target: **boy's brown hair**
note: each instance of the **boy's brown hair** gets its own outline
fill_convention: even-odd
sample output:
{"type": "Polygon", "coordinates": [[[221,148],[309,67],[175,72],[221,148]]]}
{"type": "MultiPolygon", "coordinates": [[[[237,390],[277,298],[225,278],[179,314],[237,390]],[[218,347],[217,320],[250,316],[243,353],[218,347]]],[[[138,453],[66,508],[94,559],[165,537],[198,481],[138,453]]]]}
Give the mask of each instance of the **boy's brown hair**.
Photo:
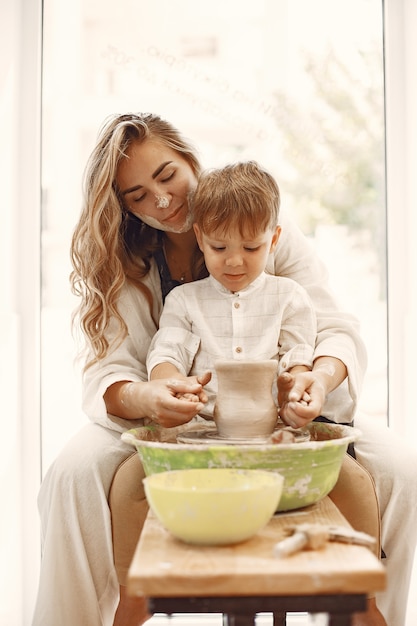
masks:
{"type": "Polygon", "coordinates": [[[192,197],[191,207],[193,212],[194,221],[199,227],[201,231],[209,234],[215,232],[222,233],[230,229],[237,228],[242,236],[253,236],[270,228],[275,228],[278,223],[280,200],[279,188],[273,176],[254,161],[248,161],[227,165],[221,168],[206,170],[200,176],[197,187],[192,197]]]}

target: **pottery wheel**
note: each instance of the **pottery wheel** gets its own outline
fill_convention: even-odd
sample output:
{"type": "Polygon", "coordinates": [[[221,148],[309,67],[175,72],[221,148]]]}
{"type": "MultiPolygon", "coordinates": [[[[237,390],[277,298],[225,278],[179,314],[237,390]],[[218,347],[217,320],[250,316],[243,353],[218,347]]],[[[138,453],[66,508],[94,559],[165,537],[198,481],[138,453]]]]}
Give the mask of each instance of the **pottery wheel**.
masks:
{"type": "MultiPolygon", "coordinates": [[[[211,427],[204,430],[192,431],[182,433],[177,436],[177,442],[179,443],[194,444],[206,444],[208,443],[220,445],[257,445],[262,444],[281,445],[278,443],[276,444],[271,442],[268,437],[233,438],[229,437],[223,437],[218,434],[217,430],[211,427]]],[[[310,440],[310,432],[306,429],[293,429],[289,427],[284,427],[294,435],[295,439],[294,443],[298,443],[308,441],[310,440]]],[[[283,427],[275,429],[275,433],[283,427]]]]}

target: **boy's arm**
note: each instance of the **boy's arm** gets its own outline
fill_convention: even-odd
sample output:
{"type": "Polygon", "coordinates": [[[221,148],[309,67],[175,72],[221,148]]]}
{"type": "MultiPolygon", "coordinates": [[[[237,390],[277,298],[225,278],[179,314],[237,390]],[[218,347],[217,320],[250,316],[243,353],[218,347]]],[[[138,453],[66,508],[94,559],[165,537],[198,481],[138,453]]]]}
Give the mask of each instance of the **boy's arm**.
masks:
{"type": "Polygon", "coordinates": [[[167,362],[162,362],[157,365],[153,368],[149,374],[149,379],[152,380],[166,378],[179,378],[183,379],[185,377],[180,374],[179,370],[171,363],[167,362]]]}
{"type": "Polygon", "coordinates": [[[295,375],[302,372],[311,371],[312,368],[307,366],[308,365],[295,365],[287,370],[288,373],[295,375]]]}

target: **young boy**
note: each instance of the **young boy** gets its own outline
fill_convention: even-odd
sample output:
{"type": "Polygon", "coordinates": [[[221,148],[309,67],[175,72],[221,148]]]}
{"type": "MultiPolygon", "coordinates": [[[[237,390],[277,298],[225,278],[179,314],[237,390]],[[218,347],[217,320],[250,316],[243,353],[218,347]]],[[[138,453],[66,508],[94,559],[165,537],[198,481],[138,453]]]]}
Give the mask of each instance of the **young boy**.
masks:
{"type": "Polygon", "coordinates": [[[278,186],[273,177],[256,163],[251,161],[231,165],[202,173],[192,200],[194,228],[198,244],[203,254],[210,277],[174,288],[167,296],[158,331],[152,341],[148,355],[147,364],[150,379],[200,375],[207,371],[212,373],[211,381],[205,385],[200,401],[209,398],[199,415],[212,419],[217,387],[213,366],[216,359],[255,360],[277,359],[277,373],[311,369],[317,329],[315,314],[305,290],[292,279],[268,275],[265,271],[269,255],[278,244],[281,228],[278,224],[280,197],[278,186]]]}

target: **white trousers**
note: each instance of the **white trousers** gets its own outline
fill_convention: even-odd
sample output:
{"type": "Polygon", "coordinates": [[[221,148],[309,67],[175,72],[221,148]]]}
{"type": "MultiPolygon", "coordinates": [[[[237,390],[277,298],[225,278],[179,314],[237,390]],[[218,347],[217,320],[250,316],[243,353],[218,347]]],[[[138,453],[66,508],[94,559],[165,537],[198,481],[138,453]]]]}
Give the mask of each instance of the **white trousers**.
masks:
{"type": "Polygon", "coordinates": [[[370,472],[374,479],[379,503],[382,523],[382,548],[387,557],[383,561],[387,569],[387,588],[385,592],[376,594],[377,605],[384,616],[388,626],[404,626],[405,622],[409,587],[415,552],[417,537],[417,449],[409,446],[389,428],[379,426],[377,422],[369,416],[357,415],[354,424],[364,433],[359,441],[355,443],[356,459],[370,472]]]}
{"type": "MultiPolygon", "coordinates": [[[[113,560],[110,511],[108,505],[108,493],[117,467],[132,452],[132,448],[120,441],[120,433],[89,423],[68,443],[49,470],[42,484],[38,501],[42,525],[43,553],[38,595],[32,626],[112,626],[119,598],[119,587],[113,560]]],[[[388,429],[373,423],[371,418],[358,416],[354,423],[363,433],[361,440],[355,443],[357,459],[373,476],[376,484],[382,519],[382,545],[387,558],[388,589],[377,596],[377,603],[389,626],[404,626],[409,584],[417,535],[415,516],[417,497],[417,451],[408,447],[388,429]]]]}
{"type": "Polygon", "coordinates": [[[112,626],[119,599],[119,586],[114,565],[110,514],[108,496],[114,474],[120,463],[132,453],[132,447],[122,442],[118,432],[90,423],[71,439],[51,466],[42,484],[38,499],[42,533],[42,559],[38,594],[32,626],[112,626]]]}

